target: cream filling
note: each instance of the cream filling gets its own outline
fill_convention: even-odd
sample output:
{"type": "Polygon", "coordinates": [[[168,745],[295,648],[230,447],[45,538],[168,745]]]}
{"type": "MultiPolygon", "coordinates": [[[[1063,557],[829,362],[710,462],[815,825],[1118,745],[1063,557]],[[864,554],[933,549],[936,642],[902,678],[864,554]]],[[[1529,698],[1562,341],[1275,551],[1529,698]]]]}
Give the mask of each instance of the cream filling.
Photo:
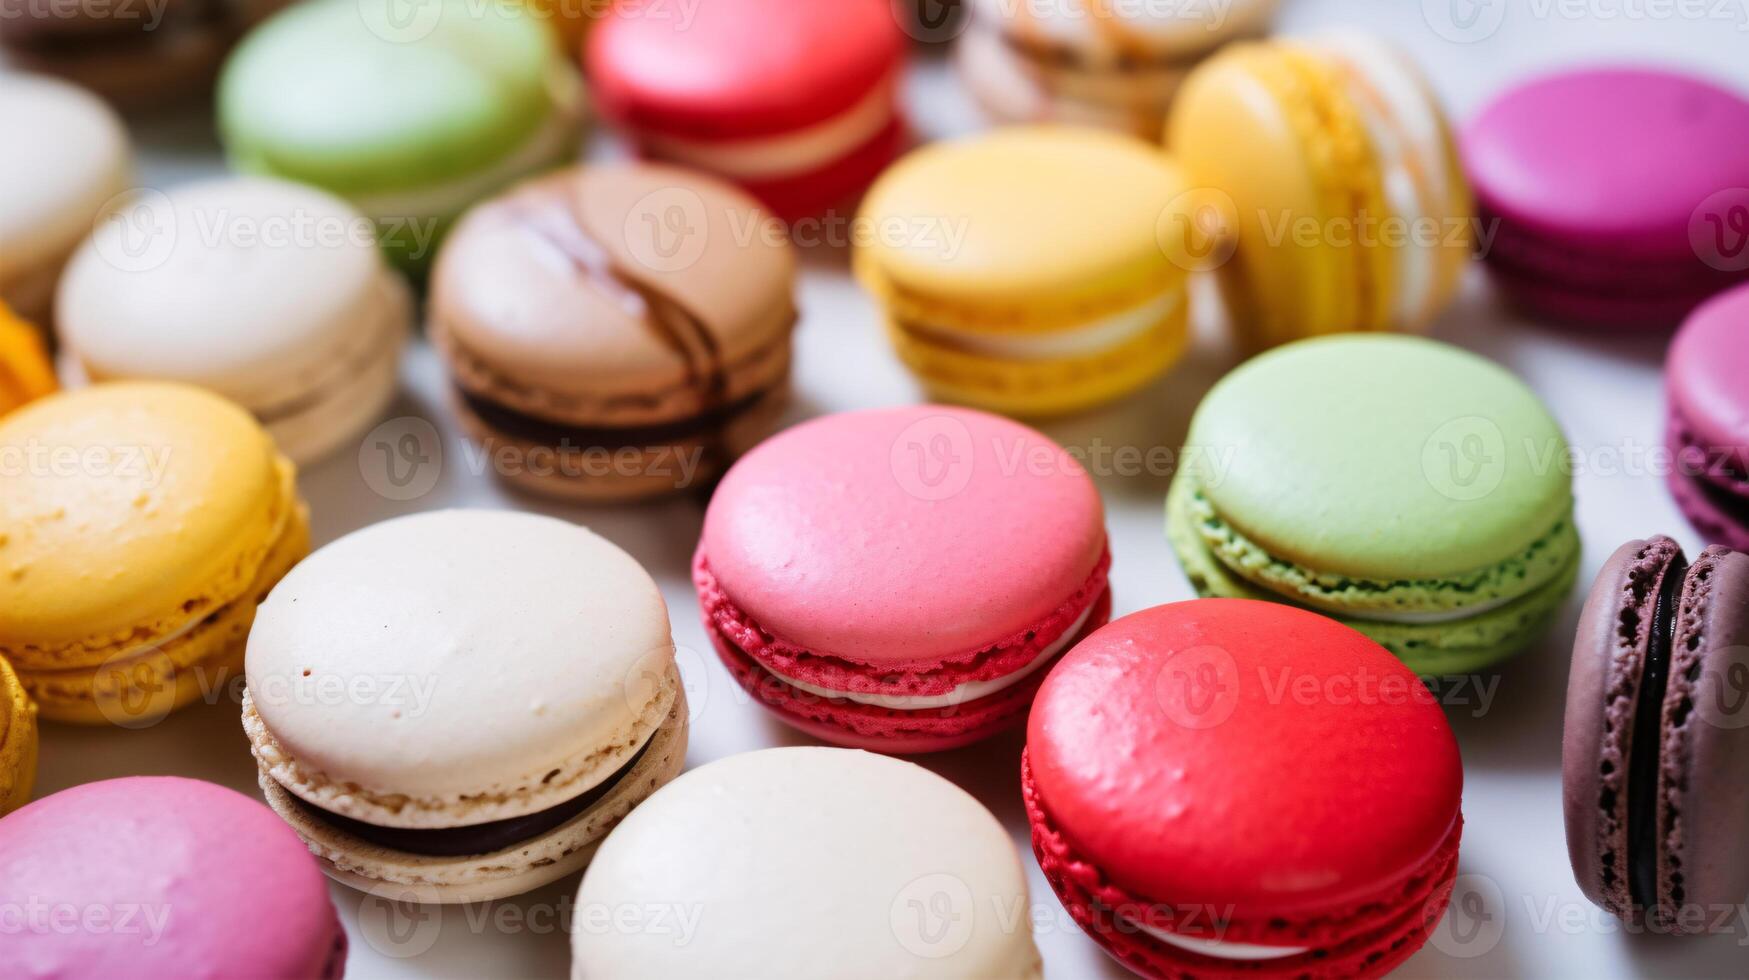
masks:
{"type": "Polygon", "coordinates": [[[1426,90],[1396,52],[1374,38],[1342,31],[1317,36],[1309,42],[1342,65],[1352,77],[1353,96],[1380,161],[1383,187],[1391,213],[1408,223],[1409,238],[1395,252],[1399,267],[1394,327],[1418,324],[1432,304],[1438,288],[1442,245],[1450,229],[1435,227],[1428,242],[1417,242],[1416,237],[1430,236],[1423,223],[1444,217],[1443,190],[1448,184],[1442,124],[1426,90]]]}
{"type": "Polygon", "coordinates": [[[1048,646],[1023,668],[1000,677],[958,685],[947,693],[936,695],[889,695],[831,690],[806,683],[783,674],[761,663],[765,670],[792,686],[816,696],[897,710],[921,710],[957,706],[998,692],[1014,685],[1040,669],[1075,640],[1093,612],[1097,600],[1083,612],[1058,640],[1048,646]]]}
{"type": "Polygon", "coordinates": [[[780,136],[728,141],[698,141],[649,134],[642,141],[657,155],[679,163],[740,179],[776,178],[809,171],[842,158],[869,141],[890,124],[895,114],[897,78],[884,81],[847,111],[815,125],[780,136]]]}
{"type": "Polygon", "coordinates": [[[1232,961],[1254,962],[1286,958],[1308,952],[1311,947],[1268,946],[1229,942],[1178,935],[1132,920],[1126,920],[1133,926],[1164,943],[1204,956],[1232,961]]]}
{"type": "Polygon", "coordinates": [[[1036,334],[992,334],[943,330],[936,327],[908,325],[907,330],[947,338],[951,346],[979,354],[1009,360],[1048,360],[1065,357],[1094,356],[1119,347],[1155,328],[1172,314],[1183,300],[1183,290],[1175,288],[1128,310],[1065,330],[1036,334]]]}
{"type": "Polygon", "coordinates": [[[1515,601],[1517,597],[1503,597],[1451,610],[1432,612],[1374,612],[1349,608],[1325,607],[1330,611],[1353,618],[1377,622],[1412,625],[1431,625],[1458,621],[1499,609],[1515,601]]]}

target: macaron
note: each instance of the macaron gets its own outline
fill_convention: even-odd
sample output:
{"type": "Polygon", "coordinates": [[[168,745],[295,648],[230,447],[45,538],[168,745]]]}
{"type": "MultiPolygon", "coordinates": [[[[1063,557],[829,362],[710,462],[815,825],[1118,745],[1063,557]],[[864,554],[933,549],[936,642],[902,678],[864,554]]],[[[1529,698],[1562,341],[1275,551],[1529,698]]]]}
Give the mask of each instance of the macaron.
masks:
{"type": "Polygon", "coordinates": [[[1749,125],[1749,99],[1705,80],[1658,68],[1599,67],[1564,71],[1514,85],[1492,101],[1464,128],[1463,152],[1482,215],[1497,235],[1485,254],[1493,278],[1511,300],[1534,315],[1576,324],[1618,328],[1670,328],[1709,296],[1745,278],[1749,258],[1742,255],[1749,228],[1749,146],[1739,136],[1749,125]]]}
{"type": "Polygon", "coordinates": [[[1439,705],[1415,675],[1368,638],[1327,618],[1293,607],[1242,600],[1199,600],[1159,606],[1119,619],[1080,643],[1052,671],[1037,696],[1022,760],[1022,792],[1039,867],[1072,918],[1110,954],[1143,978],[1241,976],[1266,978],[1383,976],[1421,947],[1444,912],[1458,868],[1462,771],[1457,744],[1439,705]]]}
{"type": "Polygon", "coordinates": [[[430,333],[450,369],[457,413],[500,479],[542,495],[586,501],[622,501],[708,487],[734,458],[774,430],[788,400],[797,259],[787,237],[763,207],[732,185],[695,173],[661,165],[627,164],[573,168],[531,180],[467,213],[444,248],[431,284],[430,333]]]}
{"type": "Polygon", "coordinates": [[[410,292],[376,250],[373,225],[349,205],[324,191],[271,178],[226,177],[180,186],[165,194],[139,196],[85,241],[59,285],[59,330],[69,375],[84,382],[131,378],[181,381],[208,387],[250,409],[294,463],[307,464],[357,440],[386,408],[396,390],[399,355],[412,320],[410,292]],[[128,252],[128,237],[146,228],[163,229],[149,252],[128,252]]]}
{"type": "Polygon", "coordinates": [[[1708,540],[1739,550],[1749,550],[1749,390],[1742,379],[1749,376],[1749,346],[1744,343],[1749,327],[1749,286],[1742,286],[1709,300],[1689,316],[1672,343],[1664,366],[1668,405],[1667,444],[1675,462],[1668,475],[1668,485],[1680,509],[1708,540]]]}
{"type": "Polygon", "coordinates": [[[37,721],[37,709],[24,690],[15,672],[5,660],[0,659],[0,816],[21,807],[29,800],[37,766],[39,739],[37,721]]]}
{"type": "Polygon", "coordinates": [[[1566,837],[1573,871],[1585,896],[1609,912],[1656,932],[1690,934],[1715,929],[1719,910],[1738,908],[1749,893],[1749,861],[1741,842],[1749,807],[1742,762],[1749,753],[1749,717],[1743,712],[1743,677],[1749,674],[1749,556],[1713,545],[1690,563],[1681,548],[1668,537],[1657,536],[1621,546],[1602,567],[1579,620],[1568,683],[1562,752],[1566,837]]]}
{"type": "Polygon", "coordinates": [[[789,429],[754,449],[729,471],[710,502],[692,569],[707,632],[735,681],[786,724],[831,743],[896,753],[928,752],[969,744],[1020,724],[1049,663],[1110,616],[1109,553],[1100,497],[1081,464],[1045,436],[1011,421],[967,409],[919,406],[833,414],[789,429]]]}
{"type": "Polygon", "coordinates": [[[0,415],[53,392],[58,388],[54,372],[41,336],[35,328],[17,317],[0,301],[0,415]]]}
{"type": "Polygon", "coordinates": [[[1186,267],[1163,250],[1157,231],[1188,188],[1181,172],[1164,152],[1134,137],[1084,128],[1040,126],[1011,128],[931,145],[909,155],[885,174],[866,197],[859,222],[874,232],[860,241],[853,260],[857,277],[884,308],[890,335],[901,357],[934,397],[1021,416],[1048,416],[1075,412],[1109,402],[1153,380],[1178,359],[1187,339],[1186,267]]]}
{"type": "Polygon", "coordinates": [[[1189,220],[1172,231],[1174,244],[1215,264],[1233,324],[1247,345],[1255,349],[1331,332],[1414,330],[1444,310],[1470,257],[1475,231],[1472,201],[1442,109],[1416,67],[1404,54],[1372,35],[1344,32],[1231,46],[1195,70],[1182,87],[1168,122],[1168,142],[1199,192],[1189,220]]]}
{"type": "Polygon", "coordinates": [[[309,546],[307,509],[297,494],[294,468],[249,413],[213,393],[180,384],[128,381],[45,397],[0,419],[0,609],[0,656],[11,662],[46,719],[142,728],[196,699],[221,697],[242,666],[244,642],[259,601],[309,546]]]}
{"type": "Polygon", "coordinates": [[[1039,980],[1041,960],[1032,937],[1026,876],[1008,832],[982,804],[952,783],[913,763],[863,752],[815,747],[765,749],[719,760],[685,773],[631,814],[605,842],[578,890],[572,929],[572,977],[761,978],[807,980],[828,975],[846,980],[1001,978],[1039,980]],[[691,927],[673,917],[625,928],[623,913],[641,909],[690,913],[691,927]]]}
{"type": "Polygon", "coordinates": [[[1205,596],[1267,599],[1301,605],[1336,618],[1384,645],[1420,674],[1454,674],[1480,670],[1536,642],[1571,590],[1580,556],[1567,441],[1541,401],[1522,382],[1493,362],[1449,345],[1411,336],[1350,335],[1298,342],[1254,358],[1217,383],[1190,422],[1185,464],[1174,479],[1167,501],[1167,534],[1195,590],[1205,596]]]}
{"type": "Polygon", "coordinates": [[[644,4],[620,4],[608,12],[587,38],[584,62],[601,112],[623,130],[641,155],[709,172],[739,183],[789,222],[850,204],[902,148],[908,136],[897,102],[906,40],[887,0],[856,0],[800,4],[787,0],[713,0],[662,13],[644,4]]]}
{"type": "Polygon", "coordinates": [[[234,170],[315,185],[346,199],[378,224],[380,240],[389,257],[411,272],[426,269],[449,222],[471,205],[532,174],[572,162],[580,152],[583,91],[575,68],[537,15],[521,4],[438,0],[420,6],[413,17],[395,7],[397,0],[319,0],[295,5],[269,20],[242,42],[225,67],[218,95],[218,126],[234,170]]]}
{"type": "Polygon", "coordinates": [[[1113,4],[1090,0],[1062,0],[1050,3],[1015,3],[1010,0],[970,0],[970,17],[956,48],[956,62],[966,86],[990,115],[1007,122],[1053,121],[1107,127],[1156,141],[1161,138],[1169,105],[1189,69],[1234,39],[1259,36],[1267,31],[1278,6],[1277,0],[1247,0],[1226,4],[1113,4]]]}
{"type": "Polygon", "coordinates": [[[85,784],[48,796],[0,820],[0,904],[14,914],[0,949],[0,975],[21,978],[123,976],[155,979],[196,975],[246,976],[263,980],[340,980],[349,945],[322,876],[303,844],[257,801],[211,783],[176,777],[131,777],[85,784]]]}
{"type": "Polygon", "coordinates": [[[0,75],[0,133],[30,134],[30,138],[11,138],[6,153],[0,153],[0,250],[0,301],[45,330],[52,326],[52,307],[56,284],[66,262],[113,201],[129,184],[131,146],[121,121],[103,102],[76,86],[42,76],[8,73],[0,75]]]}
{"type": "Polygon", "coordinates": [[[688,720],[666,608],[654,581],[628,554],[583,527],[527,513],[437,510],[374,524],[325,546],[291,572],[264,602],[248,641],[243,720],[268,804],[301,836],[330,878],[390,900],[426,903],[479,902],[520,894],[582,869],[608,830],[684,765],[688,720]]]}
{"type": "Polygon", "coordinates": [[[189,103],[208,92],[226,53],[246,30],[285,4],[288,0],[154,0],[150,3],[113,0],[75,0],[69,3],[46,3],[39,0],[0,0],[0,47],[10,67],[59,76],[128,111],[158,109],[189,103]]]}

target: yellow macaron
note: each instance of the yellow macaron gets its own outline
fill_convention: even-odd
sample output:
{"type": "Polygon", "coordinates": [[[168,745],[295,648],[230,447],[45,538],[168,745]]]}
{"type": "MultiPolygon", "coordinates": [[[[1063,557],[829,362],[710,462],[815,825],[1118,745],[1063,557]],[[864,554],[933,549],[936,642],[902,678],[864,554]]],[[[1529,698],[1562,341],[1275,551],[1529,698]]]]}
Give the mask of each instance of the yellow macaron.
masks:
{"type": "Polygon", "coordinates": [[[869,191],[859,217],[854,265],[859,280],[885,307],[890,333],[900,355],[936,397],[1021,416],[1046,416],[1086,409],[1122,396],[1164,372],[1181,354],[1187,335],[1185,271],[1162,247],[1158,229],[1187,187],[1178,168],[1159,148],[1134,137],[1092,129],[1028,125],[926,146],[898,162],[869,191]]]}
{"type": "Polygon", "coordinates": [[[114,383],[48,397],[0,419],[0,610],[0,649],[48,720],[142,726],[199,697],[221,699],[240,670],[245,638],[261,597],[309,548],[307,510],[296,494],[294,469],[251,415],[229,401],[198,388],[168,383],[114,383]]]}
{"type": "Polygon", "coordinates": [[[1474,242],[1473,204],[1443,112],[1416,68],[1391,46],[1368,35],[1344,33],[1232,46],[1194,71],[1179,94],[1168,123],[1168,145],[1199,189],[1197,227],[1223,238],[1216,265],[1230,314],[1246,345],[1257,349],[1329,332],[1417,330],[1446,307],[1474,242]]]}
{"type": "Polygon", "coordinates": [[[15,316],[4,303],[0,303],[0,416],[28,402],[53,392],[57,386],[53,369],[44,345],[35,328],[15,316]]]}
{"type": "Polygon", "coordinates": [[[38,752],[37,709],[26,693],[13,669],[4,660],[0,660],[0,816],[20,807],[29,800],[35,774],[38,752]]]}

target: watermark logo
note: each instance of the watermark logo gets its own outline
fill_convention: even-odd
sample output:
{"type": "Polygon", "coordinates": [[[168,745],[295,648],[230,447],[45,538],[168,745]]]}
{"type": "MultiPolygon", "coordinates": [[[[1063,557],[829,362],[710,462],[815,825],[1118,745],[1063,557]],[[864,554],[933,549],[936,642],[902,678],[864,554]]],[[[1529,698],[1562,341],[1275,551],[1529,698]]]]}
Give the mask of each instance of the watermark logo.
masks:
{"type": "Polygon", "coordinates": [[[627,247],[635,261],[652,271],[665,273],[682,271],[691,267],[703,257],[710,238],[709,217],[705,201],[697,192],[681,187],[670,187],[654,191],[641,197],[626,214],[622,230],[627,247]]]}
{"type": "Polygon", "coordinates": [[[1465,416],[1448,421],[1437,428],[1423,444],[1421,459],[1423,475],[1436,491],[1454,501],[1466,502],[1485,498],[1496,490],[1504,479],[1507,466],[1507,449],[1503,432],[1491,419],[1479,416],[1465,416]]]}
{"type": "Polygon", "coordinates": [[[382,40],[395,44],[409,44],[418,42],[430,36],[436,29],[443,16],[444,0],[358,0],[357,8],[363,22],[370,33],[382,40]]]}
{"type": "Polygon", "coordinates": [[[154,188],[140,188],[111,197],[99,210],[93,226],[92,243],[99,257],[116,269],[132,273],[146,272],[163,266],[174,253],[179,236],[178,218],[174,204],[167,194],[154,188]]]}
{"type": "Polygon", "coordinates": [[[438,896],[434,889],[409,886],[383,885],[361,896],[356,916],[359,933],[373,950],[391,959],[406,959],[422,955],[434,948],[443,933],[443,907],[435,903],[438,896]]]}
{"type": "Polygon", "coordinates": [[[124,729],[141,730],[153,727],[166,718],[177,706],[178,668],[172,659],[161,649],[155,646],[145,649],[124,650],[106,659],[93,672],[94,702],[100,714],[113,726],[124,729]]]}
{"type": "Polygon", "coordinates": [[[945,44],[959,37],[967,29],[970,19],[964,0],[890,0],[892,14],[906,34],[916,41],[927,44],[945,44]]]}
{"type": "Polygon", "coordinates": [[[974,440],[969,428],[958,418],[947,415],[930,415],[910,423],[891,444],[889,458],[890,470],[899,486],[911,496],[924,501],[938,501],[948,499],[964,491],[970,483],[976,469],[974,440]]]}
{"type": "Polygon", "coordinates": [[[1452,43],[1469,44],[1478,43],[1491,37],[1499,31],[1506,18],[1507,0],[1422,0],[1423,19],[1439,37],[1452,43]]]}
{"type": "Polygon", "coordinates": [[[1749,651],[1740,646],[1713,650],[1713,663],[1704,666],[1693,696],[1695,710],[1704,724],[1720,730],[1737,730],[1749,726],[1749,651]]]}
{"type": "Polygon", "coordinates": [[[1217,188],[1194,188],[1175,197],[1162,212],[1156,224],[1156,242],[1171,262],[1187,271],[1206,272],[1222,267],[1233,257],[1238,245],[1238,207],[1230,196],[1217,188]]]}
{"type": "Polygon", "coordinates": [[[1688,227],[1690,244],[1694,252],[1702,261],[1715,270],[1732,273],[1749,270],[1749,187],[1720,190],[1706,198],[1692,213],[1688,227]]]}
{"type": "Polygon", "coordinates": [[[968,884],[957,876],[945,873],[933,873],[916,878],[899,891],[890,905],[889,922],[894,935],[905,950],[923,959],[943,959],[957,954],[971,941],[976,925],[974,897],[968,884]]]}
{"type": "Polygon", "coordinates": [[[1500,887],[1493,879],[1483,875],[1465,874],[1455,878],[1449,898],[1442,888],[1429,901],[1427,920],[1431,924],[1429,943],[1448,956],[1465,959],[1480,957],[1496,948],[1504,936],[1506,919],[1506,899],[1500,887]],[[1441,903],[1445,905],[1443,916],[1439,915],[1441,903]]]}
{"type": "Polygon", "coordinates": [[[1182,727],[1194,730],[1210,729],[1223,724],[1233,715],[1239,701],[1241,687],[1237,663],[1229,652],[1217,646],[1203,645],[1175,651],[1159,669],[1155,679],[1155,692],[1157,701],[1168,718],[1182,727]]]}
{"type": "Polygon", "coordinates": [[[357,463],[360,474],[366,485],[384,499],[402,502],[420,499],[435,489],[443,470],[443,450],[441,436],[429,421],[415,416],[403,416],[383,422],[366,435],[358,448],[357,463]]]}

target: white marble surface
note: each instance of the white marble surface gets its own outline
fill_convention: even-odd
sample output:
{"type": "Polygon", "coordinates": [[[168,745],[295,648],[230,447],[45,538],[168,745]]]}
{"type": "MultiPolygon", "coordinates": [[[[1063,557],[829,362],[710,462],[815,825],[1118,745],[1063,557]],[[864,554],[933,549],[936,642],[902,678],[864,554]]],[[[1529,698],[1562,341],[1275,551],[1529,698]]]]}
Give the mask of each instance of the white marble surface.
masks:
{"type": "MultiPolygon", "coordinates": [[[[1567,867],[1561,817],[1559,743],[1568,631],[1580,604],[1576,594],[1549,640],[1447,705],[1466,762],[1465,833],[1458,907],[1435,941],[1399,970],[1404,977],[1512,977],[1741,976],[1749,974],[1749,912],[1720,935],[1691,941],[1631,936],[1582,898],[1567,867]]],[[[1408,45],[1460,120],[1503,84],[1525,73],[1576,62],[1630,59],[1678,64],[1749,87],[1749,3],[1744,0],[1287,0],[1283,26],[1296,31],[1346,24],[1374,28],[1408,45]],[[1451,15],[1477,18],[1465,33],[1451,15]]],[[[760,747],[804,741],[753,707],[710,654],[686,574],[702,511],[690,500],[616,509],[556,508],[509,494],[492,484],[469,457],[443,404],[441,374],[429,349],[419,345],[407,359],[389,437],[432,424],[442,435],[442,453],[419,470],[430,491],[406,501],[380,495],[384,462],[369,445],[311,468],[303,476],[318,544],[371,522],[415,510],[453,506],[522,507],[557,514],[588,524],[629,550],[657,576],[670,603],[683,667],[696,709],[690,765],[760,747]]],[[[1698,545],[1664,493],[1647,454],[1660,440],[1662,338],[1594,338],[1526,323],[1500,308],[1476,274],[1458,304],[1438,325],[1436,335],[1501,360],[1547,397],[1578,449],[1578,517],[1586,542],[1585,579],[1621,540],[1661,530],[1698,545]]],[[[332,893],[353,938],[349,977],[563,976],[570,960],[564,929],[575,878],[527,896],[489,906],[387,918],[384,908],[336,885],[332,893]]],[[[920,395],[880,338],[874,309],[846,274],[844,254],[824,249],[808,253],[801,293],[795,416],[913,401],[920,395]]],[[[100,731],[50,726],[45,735],[40,794],[95,779],[138,773],[181,773],[255,792],[253,767],[232,704],[186,711],[147,731],[100,731]]],[[[1144,393],[1107,410],[1045,427],[1058,440],[1083,447],[1176,447],[1200,395],[1234,360],[1211,321],[1185,363],[1144,393]]],[[[1115,556],[1116,614],[1192,595],[1160,532],[1167,473],[1101,474],[1115,556]]],[[[1019,736],[921,761],[975,793],[1010,827],[1017,847],[1027,847],[1016,777],[1019,736]]],[[[1073,926],[1027,854],[1040,944],[1050,978],[1125,976],[1073,926]]],[[[221,166],[202,121],[159,121],[141,129],[144,180],[161,188],[221,166]]],[[[978,125],[941,63],[925,59],[915,74],[911,95],[920,129],[935,136],[978,125]]]]}

